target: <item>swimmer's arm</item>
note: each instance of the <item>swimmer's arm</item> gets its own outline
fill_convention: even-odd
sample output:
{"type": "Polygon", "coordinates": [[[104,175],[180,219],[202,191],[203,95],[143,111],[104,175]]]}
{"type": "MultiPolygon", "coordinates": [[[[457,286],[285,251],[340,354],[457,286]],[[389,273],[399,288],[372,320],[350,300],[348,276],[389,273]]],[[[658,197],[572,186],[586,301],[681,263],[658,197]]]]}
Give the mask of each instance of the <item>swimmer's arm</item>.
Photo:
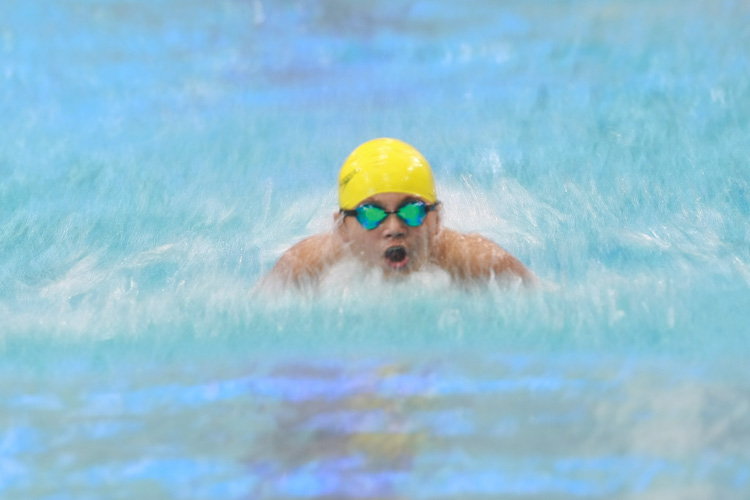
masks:
{"type": "Polygon", "coordinates": [[[442,229],[436,239],[438,264],[447,271],[456,279],[466,281],[496,277],[501,279],[515,276],[521,279],[525,285],[532,285],[538,282],[537,277],[515,257],[498,245],[488,239],[476,234],[462,234],[449,229],[442,229]]]}
{"type": "Polygon", "coordinates": [[[281,282],[286,285],[292,284],[297,286],[317,280],[324,270],[340,258],[343,250],[342,243],[335,234],[326,233],[309,237],[296,244],[282,255],[267,277],[281,282]]]}

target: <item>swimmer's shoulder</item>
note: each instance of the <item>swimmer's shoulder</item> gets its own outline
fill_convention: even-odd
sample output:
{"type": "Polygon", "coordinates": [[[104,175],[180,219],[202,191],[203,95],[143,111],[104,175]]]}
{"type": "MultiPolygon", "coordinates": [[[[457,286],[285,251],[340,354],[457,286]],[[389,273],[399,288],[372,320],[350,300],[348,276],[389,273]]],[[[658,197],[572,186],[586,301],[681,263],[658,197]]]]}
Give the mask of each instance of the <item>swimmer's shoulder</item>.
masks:
{"type": "Polygon", "coordinates": [[[489,239],[475,233],[465,234],[443,227],[435,238],[435,252],[433,257],[437,264],[450,273],[453,278],[463,281],[487,279],[494,277],[518,277],[526,284],[535,284],[537,280],[533,273],[508,251],[489,239]]]}
{"type": "Polygon", "coordinates": [[[273,278],[280,279],[285,282],[292,282],[298,284],[306,280],[314,280],[328,267],[340,259],[343,252],[343,244],[338,236],[333,233],[321,233],[307,238],[297,243],[284,253],[268,275],[273,278]]]}

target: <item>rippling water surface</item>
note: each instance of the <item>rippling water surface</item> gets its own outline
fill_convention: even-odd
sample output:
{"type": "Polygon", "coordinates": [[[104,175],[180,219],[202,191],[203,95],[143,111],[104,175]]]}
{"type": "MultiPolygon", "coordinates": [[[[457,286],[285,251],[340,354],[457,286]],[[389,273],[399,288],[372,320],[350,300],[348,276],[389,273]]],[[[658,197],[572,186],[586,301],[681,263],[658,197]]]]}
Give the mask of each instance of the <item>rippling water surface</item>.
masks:
{"type": "Polygon", "coordinates": [[[750,287],[750,29],[750,11],[744,2],[537,1],[531,2],[352,2],[133,0],[52,2],[9,0],[0,14],[0,497],[27,499],[148,498],[632,498],[687,499],[744,498],[750,490],[750,377],[747,370],[750,287]],[[514,253],[545,282],[533,292],[490,286],[457,291],[439,274],[425,272],[397,285],[335,269],[317,293],[267,293],[255,286],[285,249],[306,236],[330,229],[336,205],[335,180],[339,165],[354,146],[377,135],[399,137],[417,146],[433,164],[448,227],[487,235],[514,253]]]}

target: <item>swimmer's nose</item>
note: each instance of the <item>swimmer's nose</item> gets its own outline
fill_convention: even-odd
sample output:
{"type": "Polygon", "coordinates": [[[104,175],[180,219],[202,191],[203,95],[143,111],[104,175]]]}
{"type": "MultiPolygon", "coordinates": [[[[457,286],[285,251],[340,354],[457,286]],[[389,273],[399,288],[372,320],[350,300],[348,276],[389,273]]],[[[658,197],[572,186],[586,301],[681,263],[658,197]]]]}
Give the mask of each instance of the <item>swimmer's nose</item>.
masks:
{"type": "Polygon", "coordinates": [[[404,227],[405,225],[401,219],[394,214],[390,214],[383,223],[384,236],[388,238],[400,238],[405,236],[405,231],[404,227]]]}

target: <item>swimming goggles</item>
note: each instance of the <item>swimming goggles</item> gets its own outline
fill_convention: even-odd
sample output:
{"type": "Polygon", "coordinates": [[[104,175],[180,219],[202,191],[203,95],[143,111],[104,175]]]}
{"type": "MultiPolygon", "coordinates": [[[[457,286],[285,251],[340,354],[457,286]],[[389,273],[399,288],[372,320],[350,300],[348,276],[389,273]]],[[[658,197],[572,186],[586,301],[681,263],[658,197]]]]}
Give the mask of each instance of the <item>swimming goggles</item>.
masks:
{"type": "Polygon", "coordinates": [[[366,204],[360,205],[352,210],[340,210],[346,216],[355,216],[358,222],[367,230],[372,230],[379,226],[389,215],[394,214],[398,216],[405,224],[411,227],[417,227],[421,225],[429,212],[434,210],[438,206],[439,202],[429,205],[421,201],[411,201],[402,205],[394,211],[389,211],[377,205],[371,204],[366,204]]]}

